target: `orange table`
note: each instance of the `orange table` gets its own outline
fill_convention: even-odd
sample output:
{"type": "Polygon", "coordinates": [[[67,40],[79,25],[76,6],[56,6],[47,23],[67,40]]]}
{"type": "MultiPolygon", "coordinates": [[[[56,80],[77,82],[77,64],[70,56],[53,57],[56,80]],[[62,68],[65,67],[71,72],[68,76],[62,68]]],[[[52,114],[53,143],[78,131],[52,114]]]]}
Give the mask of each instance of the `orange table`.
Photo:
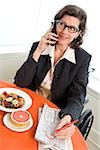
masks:
{"type": "MultiPolygon", "coordinates": [[[[46,102],[49,106],[57,108],[57,106],[46,99],[38,95],[34,92],[30,90],[29,89],[16,87],[16,85],[4,81],[0,81],[0,88],[7,87],[11,87],[20,89],[24,91],[30,95],[32,99],[32,105],[28,110],[32,115],[34,122],[34,124],[32,128],[27,131],[19,133],[20,132],[16,132],[9,129],[3,124],[3,117],[6,113],[7,112],[0,111],[0,150],[2,149],[3,150],[38,150],[38,144],[36,140],[34,138],[35,133],[38,121],[38,107],[43,106],[46,102]]],[[[75,133],[72,137],[72,141],[74,149],[75,150],[88,150],[88,147],[86,142],[77,128],[76,129],[75,133]]]]}

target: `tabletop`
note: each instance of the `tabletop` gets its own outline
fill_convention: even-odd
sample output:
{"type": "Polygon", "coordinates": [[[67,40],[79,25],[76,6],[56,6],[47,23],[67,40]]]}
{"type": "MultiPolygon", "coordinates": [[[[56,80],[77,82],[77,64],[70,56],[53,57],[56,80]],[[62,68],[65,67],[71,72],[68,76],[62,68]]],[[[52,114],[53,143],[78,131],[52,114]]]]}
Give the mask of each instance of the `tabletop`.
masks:
{"type": "MultiPolygon", "coordinates": [[[[29,94],[32,99],[32,104],[30,108],[28,110],[31,114],[34,122],[32,127],[28,130],[23,132],[16,132],[9,129],[5,126],[3,122],[3,118],[6,113],[6,112],[0,110],[0,149],[7,150],[38,150],[38,143],[34,138],[34,137],[38,122],[38,108],[44,106],[44,103],[46,103],[51,107],[57,108],[57,106],[48,100],[32,91],[26,88],[21,88],[16,86],[15,84],[0,80],[0,88],[5,88],[7,87],[20,89],[29,94]]],[[[75,150],[88,150],[88,146],[86,142],[80,132],[76,126],[76,130],[73,136],[72,137],[72,141],[74,149],[75,150]]]]}

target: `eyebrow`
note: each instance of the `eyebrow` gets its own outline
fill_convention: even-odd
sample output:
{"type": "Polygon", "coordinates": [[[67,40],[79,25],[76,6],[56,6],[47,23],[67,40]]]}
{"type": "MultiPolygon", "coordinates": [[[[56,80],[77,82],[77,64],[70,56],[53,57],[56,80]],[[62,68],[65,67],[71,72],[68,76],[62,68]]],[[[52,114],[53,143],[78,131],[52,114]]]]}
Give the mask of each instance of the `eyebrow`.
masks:
{"type": "Polygon", "coordinates": [[[72,27],[74,27],[78,29],[80,28],[73,25],[68,25],[64,20],[60,20],[63,21],[67,26],[72,27]]]}

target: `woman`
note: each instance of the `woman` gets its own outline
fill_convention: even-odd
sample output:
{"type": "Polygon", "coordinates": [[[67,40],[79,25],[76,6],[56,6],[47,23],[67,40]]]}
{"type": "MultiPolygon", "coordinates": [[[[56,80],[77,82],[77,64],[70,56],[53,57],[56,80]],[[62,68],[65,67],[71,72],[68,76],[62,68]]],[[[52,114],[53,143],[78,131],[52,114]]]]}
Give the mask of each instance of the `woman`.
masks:
{"type": "MultiPolygon", "coordinates": [[[[83,41],[83,36],[85,32],[86,28],[86,24],[87,16],[84,10],[74,5],[68,5],[63,8],[55,15],[53,28],[52,30],[52,26],[41,39],[40,42],[33,43],[29,56],[27,60],[21,67],[17,72],[15,78],[15,83],[19,86],[28,88],[35,91],[39,94],[50,100],[58,106],[61,110],[59,114],[61,119],[56,129],[60,128],[67,123],[70,123],[74,119],[78,119],[82,110],[86,94],[86,88],[88,81],[88,72],[89,64],[92,56],[80,47],[83,41]]],[[[73,135],[76,127],[72,125],[66,129],[60,131],[54,134],[58,138],[65,138],[69,137],[73,135]]]]}

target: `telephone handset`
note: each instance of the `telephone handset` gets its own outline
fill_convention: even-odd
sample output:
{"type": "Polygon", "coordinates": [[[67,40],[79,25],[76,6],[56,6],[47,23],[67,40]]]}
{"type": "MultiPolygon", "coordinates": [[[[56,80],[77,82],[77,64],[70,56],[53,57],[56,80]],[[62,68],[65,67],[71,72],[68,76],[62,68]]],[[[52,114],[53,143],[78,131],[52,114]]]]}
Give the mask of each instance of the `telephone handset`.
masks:
{"type": "MultiPolygon", "coordinates": [[[[52,21],[52,26],[51,29],[52,27],[51,32],[52,32],[56,34],[56,21],[55,21],[53,23],[52,21]]],[[[56,44],[51,44],[49,45],[54,46],[56,44]]],[[[52,41],[53,41],[53,40],[52,39],[52,41]]]]}
{"type": "Polygon", "coordinates": [[[56,21],[52,22],[51,28],[53,29],[50,31],[56,34],[56,21]]]}

